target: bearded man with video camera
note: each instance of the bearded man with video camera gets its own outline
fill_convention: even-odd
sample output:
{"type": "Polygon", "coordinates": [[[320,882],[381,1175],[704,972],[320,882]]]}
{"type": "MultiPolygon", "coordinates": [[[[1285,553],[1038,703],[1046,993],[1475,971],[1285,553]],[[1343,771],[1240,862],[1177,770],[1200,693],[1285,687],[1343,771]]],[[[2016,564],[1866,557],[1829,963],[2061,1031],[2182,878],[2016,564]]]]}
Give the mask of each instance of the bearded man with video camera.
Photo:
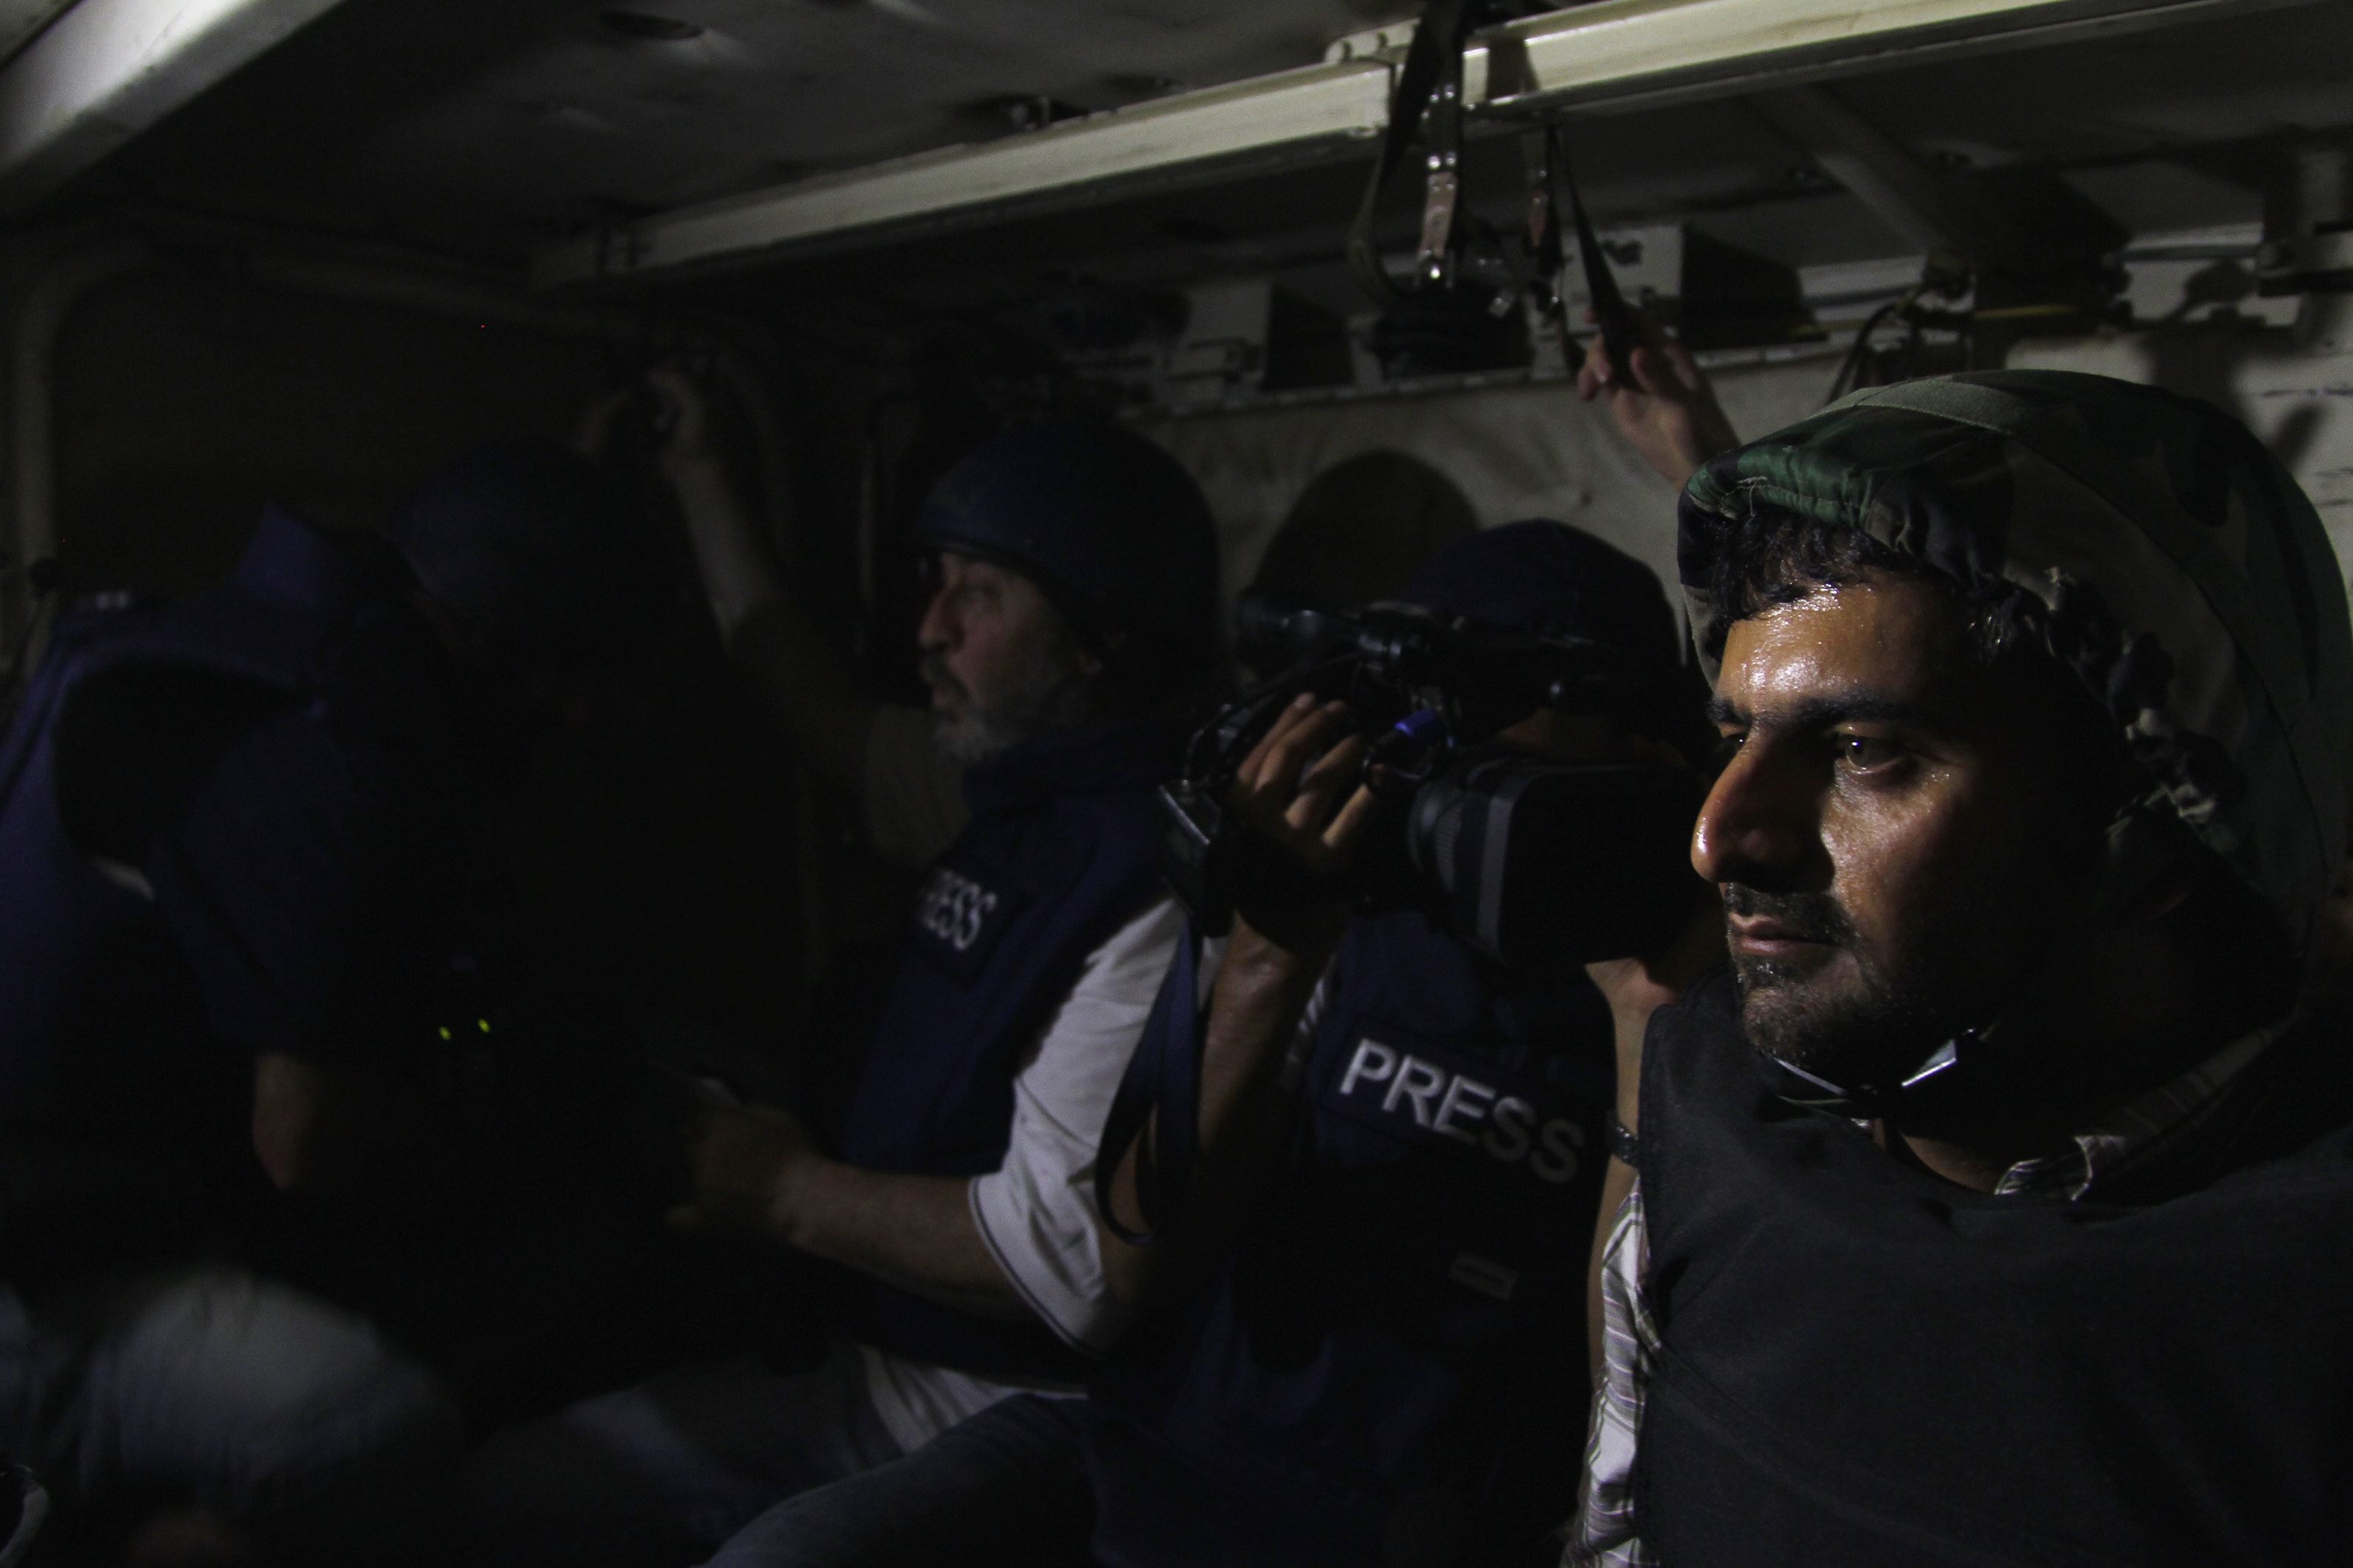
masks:
{"type": "Polygon", "coordinates": [[[2338,565],[2308,500],[2250,432],[2205,404],[2098,376],[1991,371],[1873,389],[1704,466],[1682,499],[1681,575],[1730,758],[1699,818],[1694,861],[1722,889],[1735,972],[1657,1014],[1642,1049],[1636,1188],[1611,1237],[1603,1279],[1610,1331],[1571,1564],[2172,1563],[2331,1560],[2353,1541],[2347,1462],[2353,1061],[2337,1029],[2295,1011],[2303,959],[2340,862],[2353,725],[2353,651],[2338,565]]]}

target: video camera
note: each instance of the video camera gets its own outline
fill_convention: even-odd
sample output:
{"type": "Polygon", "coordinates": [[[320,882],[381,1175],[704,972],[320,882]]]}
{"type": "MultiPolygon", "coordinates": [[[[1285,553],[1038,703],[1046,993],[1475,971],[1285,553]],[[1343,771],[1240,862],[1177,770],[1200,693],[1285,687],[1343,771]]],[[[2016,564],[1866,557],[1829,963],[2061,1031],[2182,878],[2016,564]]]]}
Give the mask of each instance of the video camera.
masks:
{"type": "Polygon", "coordinates": [[[1239,621],[1240,649],[1254,668],[1287,670],[1221,710],[1191,739],[1181,777],[1162,788],[1164,872],[1203,931],[1223,935],[1238,905],[1271,910],[1345,897],[1364,911],[1417,908],[1496,959],[1514,965],[1590,962],[1647,951],[1670,937],[1693,903],[1687,845],[1703,792],[1689,770],[1648,763],[1556,761],[1494,743],[1496,735],[1540,709],[1609,716],[1641,728],[1636,689],[1609,650],[1589,641],[1547,638],[1393,602],[1343,615],[1246,597],[1239,621]],[[1240,763],[1300,693],[1345,700],[1357,731],[1371,742],[1363,771],[1382,808],[1348,872],[1320,878],[1251,831],[1226,805],[1240,763]]]}

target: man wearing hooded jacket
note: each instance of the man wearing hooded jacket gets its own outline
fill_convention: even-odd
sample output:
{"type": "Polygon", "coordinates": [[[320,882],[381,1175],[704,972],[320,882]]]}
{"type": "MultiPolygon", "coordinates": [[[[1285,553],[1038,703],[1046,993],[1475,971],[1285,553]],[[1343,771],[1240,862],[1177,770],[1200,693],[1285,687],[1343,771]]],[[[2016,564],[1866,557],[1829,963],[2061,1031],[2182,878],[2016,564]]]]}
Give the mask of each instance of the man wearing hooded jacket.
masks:
{"type": "Polygon", "coordinates": [[[1731,758],[1700,817],[1694,861],[1724,895],[1734,973],[1655,1016],[1641,1053],[1639,1104],[1623,1100],[1640,1177],[1611,1237],[1604,1275],[1609,1330],[1570,1563],[2144,1563],[2327,1560],[2348,1546],[2345,1231],[2353,1215],[2353,1066],[2334,1030],[2295,1010],[2303,956],[2341,855],[2353,714],[2353,641],[2334,554],[2307,500],[2247,431],[2204,404],[2095,376],[1988,372],[1875,389],[1705,465],[1682,501],[1683,583],[1731,758]]]}

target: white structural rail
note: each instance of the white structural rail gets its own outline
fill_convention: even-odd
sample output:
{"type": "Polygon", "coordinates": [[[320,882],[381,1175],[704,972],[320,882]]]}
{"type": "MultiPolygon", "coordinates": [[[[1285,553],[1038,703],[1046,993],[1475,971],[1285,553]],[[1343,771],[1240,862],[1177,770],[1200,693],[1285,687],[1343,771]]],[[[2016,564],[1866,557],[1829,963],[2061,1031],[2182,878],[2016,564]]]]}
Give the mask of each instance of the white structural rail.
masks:
{"type": "Polygon", "coordinates": [[[1391,68],[1384,61],[1362,60],[1299,69],[1070,121],[989,143],[957,146],[678,210],[547,249],[534,259],[533,282],[544,287],[752,254],[944,214],[1000,209],[1042,196],[1120,186],[1184,171],[1201,177],[1243,165],[1253,169],[1345,146],[1377,133],[1386,121],[1391,68]]]}
{"type": "MultiPolygon", "coordinates": [[[[0,212],[26,207],[329,10],[338,0],[79,0],[56,16],[0,70],[0,212]]],[[[39,10],[18,5],[29,22],[39,10]]]]}
{"type": "MultiPolygon", "coordinates": [[[[533,282],[543,289],[691,267],[742,263],[1027,211],[1345,155],[1385,127],[1391,67],[1387,58],[1358,57],[1183,94],[977,144],[957,146],[664,213],[546,248],[534,259],[533,282]]],[[[1492,124],[1744,93],[1976,53],[2070,42],[2310,2],[2306,0],[1600,0],[1482,33],[1468,54],[1465,91],[1476,117],[1492,124]]]]}
{"type": "Polygon", "coordinates": [[[5,60],[38,35],[41,30],[71,5],[74,0],[0,0],[0,60],[5,60]]]}

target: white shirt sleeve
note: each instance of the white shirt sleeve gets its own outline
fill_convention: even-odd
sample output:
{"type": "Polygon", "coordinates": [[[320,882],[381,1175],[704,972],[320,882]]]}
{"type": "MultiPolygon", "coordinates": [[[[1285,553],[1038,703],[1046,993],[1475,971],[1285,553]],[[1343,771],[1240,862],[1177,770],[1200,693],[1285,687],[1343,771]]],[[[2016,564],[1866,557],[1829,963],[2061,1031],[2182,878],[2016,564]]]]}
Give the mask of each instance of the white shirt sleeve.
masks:
{"type": "Polygon", "coordinates": [[[870,839],[881,858],[913,869],[928,866],[949,847],[970,817],[962,792],[965,769],[938,747],[933,716],[924,709],[891,705],[875,710],[866,736],[862,803],[870,839]]]}
{"type": "Polygon", "coordinates": [[[1604,1368],[1594,1394],[1577,1513],[1570,1525],[1561,1568],[1655,1568],[1657,1559],[1639,1536],[1634,1483],[1640,1429],[1661,1340],[1643,1291],[1647,1267],[1647,1226],[1641,1187],[1638,1178],[1621,1205],[1605,1246],[1601,1279],[1604,1318],[1604,1368]]]}
{"type": "Polygon", "coordinates": [[[1016,1079],[1014,1112],[1007,1154],[999,1170],[972,1179],[968,1196],[976,1226],[1004,1274],[1047,1324],[1073,1347],[1091,1353],[1105,1352],[1125,1326],[1126,1311],[1110,1294],[1099,1251],[1100,1217],[1093,1191],[1097,1148],[1115,1094],[1187,923],[1180,904],[1165,895],[1096,949],[1016,1079]]]}

